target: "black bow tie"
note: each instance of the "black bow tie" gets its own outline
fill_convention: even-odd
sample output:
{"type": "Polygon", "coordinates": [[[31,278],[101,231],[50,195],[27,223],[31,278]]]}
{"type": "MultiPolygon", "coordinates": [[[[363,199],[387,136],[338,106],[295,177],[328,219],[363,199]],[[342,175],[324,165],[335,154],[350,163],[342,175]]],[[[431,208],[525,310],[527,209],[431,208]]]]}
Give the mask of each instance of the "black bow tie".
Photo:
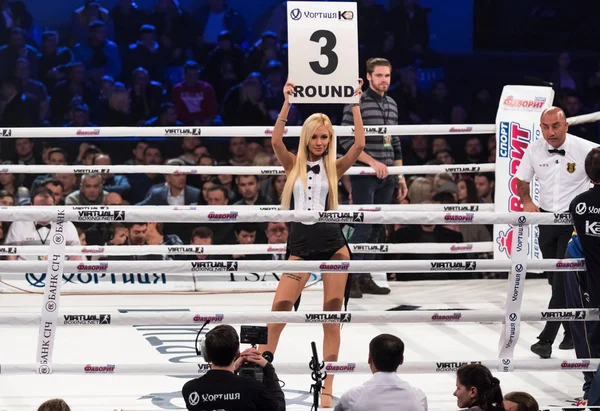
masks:
{"type": "Polygon", "coordinates": [[[554,154],[558,154],[562,156],[565,156],[566,152],[564,149],[551,149],[547,151],[549,152],[547,153],[554,154]]]}
{"type": "Polygon", "coordinates": [[[315,174],[319,174],[320,172],[320,166],[321,165],[317,164],[313,166],[312,167],[308,165],[307,166],[307,172],[313,171],[312,172],[315,174]]]}
{"type": "Polygon", "coordinates": [[[39,230],[41,228],[47,228],[49,231],[51,228],[51,224],[46,224],[44,225],[40,224],[36,224],[35,226],[36,230],[39,230]]]}

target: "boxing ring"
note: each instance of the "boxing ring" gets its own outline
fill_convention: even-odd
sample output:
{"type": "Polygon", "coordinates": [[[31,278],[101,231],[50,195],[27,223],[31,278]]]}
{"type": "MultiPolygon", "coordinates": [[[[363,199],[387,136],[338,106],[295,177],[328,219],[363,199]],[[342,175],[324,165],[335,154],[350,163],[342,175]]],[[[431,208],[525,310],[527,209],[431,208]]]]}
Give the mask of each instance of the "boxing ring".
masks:
{"type": "MultiPolygon", "coordinates": [[[[205,321],[210,321],[206,331],[219,323],[257,325],[274,322],[291,324],[284,330],[274,364],[284,386],[289,410],[310,410],[310,341],[315,341],[321,352],[322,331],[318,324],[336,322],[343,323],[339,361],[325,364],[326,373],[337,375],[334,388],[335,397],[370,378],[367,362],[368,341],[381,332],[395,333],[406,343],[405,361],[398,373],[427,394],[430,410],[455,409],[454,386],[456,369],[463,363],[482,362],[500,379],[503,391],[521,390],[530,392],[544,408],[567,407],[568,400],[581,395],[582,371],[595,371],[600,359],[575,359],[574,351],[555,352],[552,359],[540,360],[528,350],[543,326],[542,321],[600,321],[599,310],[545,310],[551,292],[546,280],[526,280],[526,271],[554,270],[568,272],[585,268],[584,260],[529,259],[524,245],[530,228],[539,224],[570,224],[570,220],[550,214],[494,212],[494,205],[460,204],[456,205],[346,205],[335,211],[317,212],[282,211],[276,206],[168,206],[160,207],[110,206],[0,207],[0,221],[53,221],[48,246],[0,246],[0,255],[48,255],[47,260],[1,261],[0,270],[0,410],[30,410],[48,398],[64,397],[74,410],[136,410],[185,409],[179,392],[185,381],[206,372],[208,368],[193,352],[195,334],[205,321]],[[65,222],[139,222],[158,221],[167,223],[296,222],[334,222],[350,224],[507,224],[515,228],[511,259],[334,261],[190,260],[140,261],[67,261],[65,255],[129,255],[133,254],[214,255],[285,253],[285,244],[221,246],[66,246],[63,235],[65,222]],[[391,294],[350,300],[347,312],[323,312],[319,282],[321,272],[427,273],[509,272],[508,280],[421,281],[390,283],[391,294]],[[310,272],[314,276],[305,291],[299,312],[269,312],[276,280],[249,290],[242,280],[240,286],[220,288],[214,285],[261,273],[275,273],[274,280],[283,272],[310,272]],[[93,293],[72,284],[102,283],[106,288],[93,293]],[[115,284],[134,283],[139,287],[125,292],[115,284]],[[171,284],[169,292],[155,291],[154,285],[171,284]],[[25,279],[35,288],[14,286],[25,279]]],[[[38,166],[2,165],[0,173],[139,173],[151,168],[154,173],[283,175],[281,167],[139,166],[38,166]]],[[[94,137],[156,137],[158,130],[151,128],[118,127],[87,129],[5,129],[2,134],[9,138],[94,137]]],[[[455,254],[492,252],[494,243],[446,244],[351,244],[352,252],[384,254],[394,253],[455,254]]],[[[173,137],[269,136],[273,129],[262,127],[162,127],[159,133],[173,137]]],[[[428,125],[424,126],[385,126],[392,135],[495,134],[495,125],[428,125]]],[[[467,164],[461,165],[389,167],[390,174],[471,173],[495,171],[495,164],[467,164]]],[[[352,167],[349,175],[374,175],[369,167],[352,167]]],[[[596,121],[598,113],[568,120],[572,123],[596,121]]],[[[338,135],[352,135],[351,127],[334,127],[338,135]]],[[[300,127],[287,127],[286,136],[299,136],[300,127]]],[[[381,135],[381,128],[366,126],[367,135],[381,135]]],[[[384,275],[376,281],[387,283],[384,275]]]]}

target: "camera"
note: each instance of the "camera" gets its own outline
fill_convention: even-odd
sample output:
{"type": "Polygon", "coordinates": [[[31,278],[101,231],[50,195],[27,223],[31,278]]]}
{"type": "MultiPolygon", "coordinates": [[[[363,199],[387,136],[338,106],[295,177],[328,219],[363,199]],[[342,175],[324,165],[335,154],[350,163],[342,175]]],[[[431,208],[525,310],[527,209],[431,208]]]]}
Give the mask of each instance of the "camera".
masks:
{"type": "MultiPolygon", "coordinates": [[[[268,329],[264,326],[246,326],[242,325],[240,332],[240,343],[245,344],[251,344],[254,349],[257,344],[268,344],[268,329]]],[[[252,378],[262,383],[263,381],[263,369],[259,365],[245,361],[242,364],[239,369],[239,375],[242,376],[252,378]]],[[[271,362],[273,358],[272,353],[266,352],[262,354],[267,361],[271,362]]]]}

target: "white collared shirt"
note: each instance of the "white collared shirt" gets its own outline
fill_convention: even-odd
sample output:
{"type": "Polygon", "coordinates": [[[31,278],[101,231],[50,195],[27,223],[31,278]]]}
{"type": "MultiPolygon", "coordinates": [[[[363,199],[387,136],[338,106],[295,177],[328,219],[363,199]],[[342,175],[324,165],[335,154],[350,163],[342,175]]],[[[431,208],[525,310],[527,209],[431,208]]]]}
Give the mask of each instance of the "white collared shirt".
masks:
{"type": "Polygon", "coordinates": [[[406,411],[427,411],[428,407],[426,394],[421,390],[412,386],[407,382],[403,380],[394,372],[375,372],[371,379],[366,382],[361,386],[355,387],[342,394],[339,402],[336,406],[334,411],[395,411],[399,410],[406,411]]]}
{"type": "Polygon", "coordinates": [[[169,186],[168,191],[167,201],[168,205],[177,206],[181,206],[185,205],[185,189],[182,190],[179,195],[175,196],[172,196],[171,191],[169,186]]]}
{"type": "Polygon", "coordinates": [[[539,207],[547,211],[558,213],[566,212],[573,198],[579,194],[586,191],[591,187],[591,183],[585,172],[585,159],[587,155],[597,144],[572,135],[567,134],[565,142],[558,150],[565,150],[565,155],[551,154],[547,151],[553,149],[542,137],[529,145],[517,170],[515,177],[522,181],[531,182],[535,174],[540,186],[539,207]]]}
{"type": "Polygon", "coordinates": [[[325,211],[328,191],[329,187],[323,159],[322,158],[314,162],[307,161],[307,166],[312,167],[318,165],[320,169],[317,175],[312,170],[307,172],[307,186],[305,187],[299,177],[297,178],[293,188],[294,204],[294,209],[304,211],[325,211]]]}
{"type": "MultiPolygon", "coordinates": [[[[43,227],[36,229],[35,223],[30,221],[14,221],[11,225],[5,239],[4,245],[20,246],[27,245],[50,245],[51,241],[49,237],[50,229],[43,227]]],[[[71,221],[65,222],[64,231],[67,246],[79,246],[81,245],[75,225],[71,221]]],[[[47,254],[43,256],[29,255],[17,255],[20,260],[39,260],[47,258],[47,254]]]]}

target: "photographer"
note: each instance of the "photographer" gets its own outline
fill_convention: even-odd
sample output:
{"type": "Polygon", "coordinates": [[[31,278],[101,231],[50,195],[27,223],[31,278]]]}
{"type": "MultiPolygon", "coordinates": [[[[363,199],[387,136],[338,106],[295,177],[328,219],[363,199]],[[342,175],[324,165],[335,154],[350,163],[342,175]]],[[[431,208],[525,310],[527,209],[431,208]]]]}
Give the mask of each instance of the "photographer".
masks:
{"type": "Polygon", "coordinates": [[[239,348],[240,342],[238,335],[234,328],[228,325],[219,325],[206,334],[205,343],[205,350],[202,354],[211,365],[211,370],[201,377],[187,382],[182,389],[182,395],[185,401],[187,409],[191,411],[210,410],[237,411],[249,410],[264,411],[274,411],[285,410],[285,400],[274,367],[253,348],[249,348],[240,354],[239,348]],[[244,362],[256,364],[262,368],[263,376],[262,384],[256,379],[235,375],[244,362]]]}

